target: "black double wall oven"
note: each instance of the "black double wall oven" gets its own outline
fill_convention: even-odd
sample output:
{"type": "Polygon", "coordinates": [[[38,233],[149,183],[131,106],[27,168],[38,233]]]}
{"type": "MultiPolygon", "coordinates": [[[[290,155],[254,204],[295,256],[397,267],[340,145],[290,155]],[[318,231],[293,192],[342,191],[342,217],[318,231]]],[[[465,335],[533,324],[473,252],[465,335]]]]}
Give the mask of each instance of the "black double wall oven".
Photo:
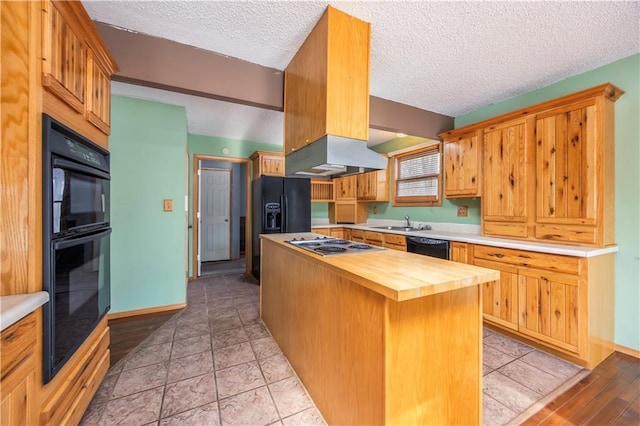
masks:
{"type": "Polygon", "coordinates": [[[43,285],[51,300],[44,305],[43,335],[43,382],[48,383],[94,329],[110,308],[110,244],[109,197],[110,179],[109,152],[43,113],[43,285]]]}

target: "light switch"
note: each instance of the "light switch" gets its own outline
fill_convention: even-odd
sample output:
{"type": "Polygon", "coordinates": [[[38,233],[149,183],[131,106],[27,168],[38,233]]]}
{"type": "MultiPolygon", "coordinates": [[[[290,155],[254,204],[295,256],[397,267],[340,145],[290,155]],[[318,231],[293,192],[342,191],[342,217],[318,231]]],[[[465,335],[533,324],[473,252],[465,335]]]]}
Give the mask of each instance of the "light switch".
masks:
{"type": "Polygon", "coordinates": [[[164,210],[165,212],[169,212],[173,211],[173,200],[171,199],[164,199],[164,210]]]}

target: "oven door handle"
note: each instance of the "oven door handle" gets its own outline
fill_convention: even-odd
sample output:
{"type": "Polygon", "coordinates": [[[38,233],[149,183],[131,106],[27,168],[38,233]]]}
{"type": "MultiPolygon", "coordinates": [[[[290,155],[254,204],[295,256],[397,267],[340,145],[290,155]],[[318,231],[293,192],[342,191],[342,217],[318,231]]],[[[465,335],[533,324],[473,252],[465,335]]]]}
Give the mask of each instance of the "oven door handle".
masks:
{"type": "Polygon", "coordinates": [[[90,175],[104,179],[110,180],[110,176],[109,174],[94,168],[85,166],[74,162],[58,158],[53,158],[52,163],[54,167],[59,167],[90,175]]]}
{"type": "Polygon", "coordinates": [[[90,241],[105,237],[111,233],[111,228],[108,228],[97,233],[86,235],[79,238],[71,238],[60,241],[53,242],[53,247],[55,250],[59,250],[78,245],[83,244],[90,241]]]}

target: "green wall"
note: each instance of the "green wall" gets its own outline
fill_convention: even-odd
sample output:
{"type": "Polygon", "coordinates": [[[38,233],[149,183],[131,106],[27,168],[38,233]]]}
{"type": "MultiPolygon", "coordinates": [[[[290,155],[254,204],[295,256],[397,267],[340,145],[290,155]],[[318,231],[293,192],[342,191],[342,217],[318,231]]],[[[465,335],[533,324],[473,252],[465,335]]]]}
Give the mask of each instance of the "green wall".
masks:
{"type": "Polygon", "coordinates": [[[118,96],[112,96],[112,123],[110,141],[112,178],[111,189],[111,219],[113,230],[111,241],[111,312],[120,312],[183,303],[186,299],[185,253],[186,221],[184,210],[187,126],[185,109],[180,107],[118,96]],[[172,212],[163,212],[163,199],[173,199],[174,207],[172,212]]]}
{"type": "Polygon", "coordinates": [[[640,178],[640,53],[626,58],[524,95],[513,98],[505,101],[456,118],[455,123],[456,128],[524,107],[605,83],[611,82],[626,92],[615,104],[616,166],[616,206],[616,239],[620,251],[616,254],[615,279],[615,311],[616,343],[640,351],[640,178]]]}
{"type": "MultiPolygon", "coordinates": [[[[188,177],[189,199],[189,206],[190,210],[189,219],[189,225],[193,225],[194,219],[193,198],[192,189],[193,191],[194,155],[206,155],[218,157],[237,158],[248,158],[255,151],[265,151],[282,152],[282,144],[278,145],[239,140],[201,135],[189,134],[188,139],[189,169],[188,177]],[[224,148],[228,148],[228,154],[223,153],[224,148]]],[[[193,272],[192,263],[193,265],[193,227],[188,231],[189,241],[188,257],[189,261],[188,270],[190,277],[193,272]]],[[[252,168],[248,165],[249,173],[252,168]]]]}

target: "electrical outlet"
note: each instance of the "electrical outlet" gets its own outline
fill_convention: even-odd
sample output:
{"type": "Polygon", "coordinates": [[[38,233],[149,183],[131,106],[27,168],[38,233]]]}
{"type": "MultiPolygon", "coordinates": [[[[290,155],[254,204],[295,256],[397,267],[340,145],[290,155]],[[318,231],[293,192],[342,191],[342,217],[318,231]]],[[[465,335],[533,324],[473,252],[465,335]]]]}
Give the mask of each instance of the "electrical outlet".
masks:
{"type": "Polygon", "coordinates": [[[167,212],[171,212],[173,209],[173,201],[170,199],[164,199],[164,211],[167,212]]]}
{"type": "Polygon", "coordinates": [[[376,215],[377,213],[377,206],[373,206],[373,214],[376,215]]]}
{"type": "Polygon", "coordinates": [[[467,217],[468,213],[468,206],[459,206],[457,210],[457,216],[460,217],[467,217]]]}

